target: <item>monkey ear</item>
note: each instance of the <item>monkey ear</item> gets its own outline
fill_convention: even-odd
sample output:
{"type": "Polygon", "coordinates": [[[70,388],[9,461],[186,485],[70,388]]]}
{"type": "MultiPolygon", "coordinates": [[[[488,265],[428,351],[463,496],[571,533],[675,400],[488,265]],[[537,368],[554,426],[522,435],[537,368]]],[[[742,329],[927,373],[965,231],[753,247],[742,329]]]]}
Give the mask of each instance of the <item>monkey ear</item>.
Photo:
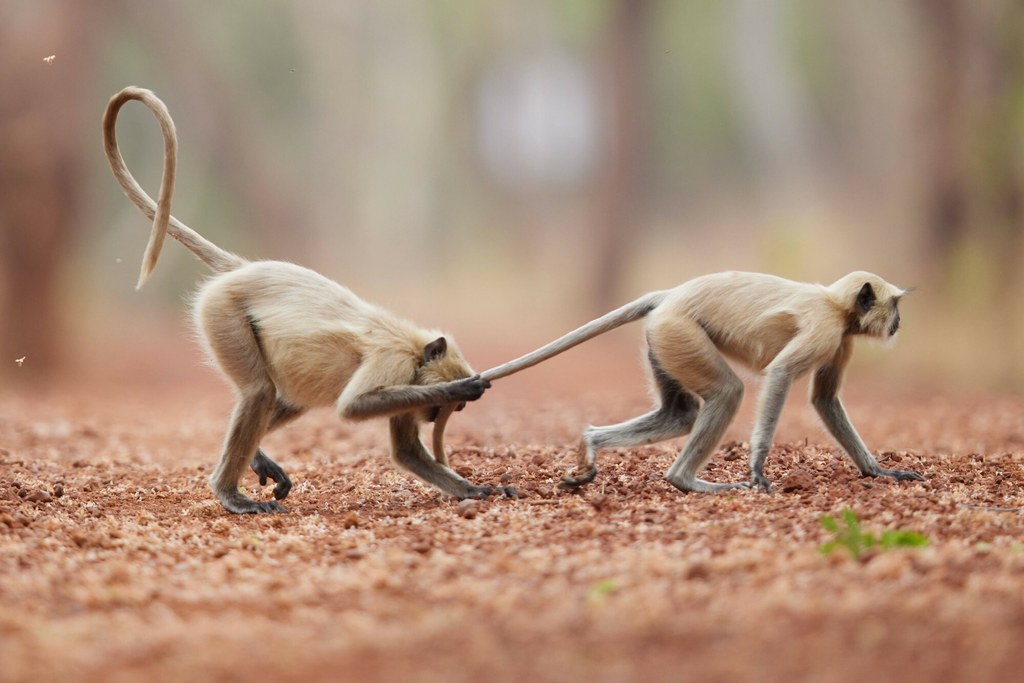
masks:
{"type": "Polygon", "coordinates": [[[876,301],[876,296],[870,283],[865,283],[858,294],[856,302],[858,307],[864,312],[868,312],[876,301]]]}
{"type": "Polygon", "coordinates": [[[429,343],[424,347],[423,362],[426,363],[442,358],[446,354],[447,348],[447,343],[446,338],[442,336],[435,340],[429,343]]]}

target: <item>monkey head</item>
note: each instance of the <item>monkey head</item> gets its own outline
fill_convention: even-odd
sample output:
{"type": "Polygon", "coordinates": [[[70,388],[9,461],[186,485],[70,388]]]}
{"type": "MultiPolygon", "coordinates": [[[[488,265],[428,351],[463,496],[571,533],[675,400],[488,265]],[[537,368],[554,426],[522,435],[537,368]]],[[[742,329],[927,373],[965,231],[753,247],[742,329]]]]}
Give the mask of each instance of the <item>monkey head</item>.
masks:
{"type": "MultiPolygon", "coordinates": [[[[439,336],[424,346],[421,360],[413,383],[420,385],[438,384],[467,378],[472,376],[476,373],[463,358],[460,351],[455,343],[444,336],[439,336]]],[[[440,406],[427,409],[425,416],[427,422],[435,422],[440,412],[440,406]]],[[[454,408],[461,411],[465,406],[465,402],[461,402],[454,408]]]]}
{"type": "Polygon", "coordinates": [[[847,316],[849,333],[887,339],[895,335],[900,325],[899,301],[908,291],[890,284],[876,275],[867,272],[859,271],[843,277],[828,288],[838,300],[847,316]]]}

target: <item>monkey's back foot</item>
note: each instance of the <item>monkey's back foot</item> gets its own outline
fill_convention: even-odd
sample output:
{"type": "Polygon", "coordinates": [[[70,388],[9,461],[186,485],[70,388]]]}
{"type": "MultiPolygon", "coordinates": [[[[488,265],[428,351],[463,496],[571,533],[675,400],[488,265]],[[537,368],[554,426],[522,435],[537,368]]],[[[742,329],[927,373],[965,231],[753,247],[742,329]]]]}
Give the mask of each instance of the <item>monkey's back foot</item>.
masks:
{"type": "Polygon", "coordinates": [[[269,479],[276,483],[273,493],[276,500],[282,500],[286,498],[292,487],[292,482],[282,468],[265,454],[262,449],[258,449],[250,465],[251,469],[258,475],[260,485],[264,487],[269,479]]]}
{"type": "Polygon", "coordinates": [[[884,476],[892,478],[897,481],[908,481],[912,480],[917,481],[924,481],[925,477],[918,473],[913,471],[890,469],[879,468],[878,472],[871,476],[884,476]]]}
{"type": "Polygon", "coordinates": [[[596,466],[590,466],[583,474],[563,477],[558,485],[559,488],[565,490],[574,490],[579,487],[593,481],[597,475],[597,470],[596,466]]]}
{"type": "Polygon", "coordinates": [[[482,499],[486,499],[495,494],[499,494],[506,498],[515,499],[519,499],[519,494],[517,489],[512,486],[474,486],[465,498],[482,499]]]}
{"type": "Polygon", "coordinates": [[[751,482],[719,483],[710,482],[697,478],[688,479],[683,477],[677,477],[667,476],[666,479],[675,487],[680,490],[685,492],[706,493],[720,493],[731,490],[738,489],[747,489],[751,488],[751,482]]]}
{"type": "Polygon", "coordinates": [[[237,491],[230,494],[218,493],[217,497],[226,510],[232,513],[240,514],[288,513],[287,509],[276,501],[256,501],[237,491]]]}

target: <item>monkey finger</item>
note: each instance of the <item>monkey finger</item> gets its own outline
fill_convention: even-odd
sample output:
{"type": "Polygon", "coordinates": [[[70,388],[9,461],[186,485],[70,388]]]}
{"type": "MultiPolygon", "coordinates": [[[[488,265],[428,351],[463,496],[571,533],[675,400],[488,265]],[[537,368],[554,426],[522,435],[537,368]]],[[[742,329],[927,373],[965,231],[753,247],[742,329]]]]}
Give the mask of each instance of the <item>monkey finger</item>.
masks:
{"type": "Polygon", "coordinates": [[[451,398],[455,401],[473,401],[479,399],[490,385],[486,380],[468,378],[455,382],[451,394],[451,398]]]}
{"type": "Polygon", "coordinates": [[[925,477],[913,471],[896,470],[880,469],[880,475],[890,477],[897,481],[907,481],[911,480],[920,481],[924,481],[925,477]]]}
{"type": "Polygon", "coordinates": [[[278,481],[274,489],[273,493],[276,500],[284,500],[288,495],[292,486],[292,482],[285,474],[283,481],[278,481]]]}
{"type": "Polygon", "coordinates": [[[560,488],[564,490],[573,490],[578,487],[591,482],[597,477],[597,467],[592,467],[581,475],[563,477],[558,486],[560,488]]]}
{"type": "Polygon", "coordinates": [[[267,485],[268,480],[275,482],[274,496],[278,500],[283,500],[288,494],[292,486],[291,480],[280,466],[265,454],[262,449],[258,449],[250,467],[257,475],[261,486],[267,485]]]}

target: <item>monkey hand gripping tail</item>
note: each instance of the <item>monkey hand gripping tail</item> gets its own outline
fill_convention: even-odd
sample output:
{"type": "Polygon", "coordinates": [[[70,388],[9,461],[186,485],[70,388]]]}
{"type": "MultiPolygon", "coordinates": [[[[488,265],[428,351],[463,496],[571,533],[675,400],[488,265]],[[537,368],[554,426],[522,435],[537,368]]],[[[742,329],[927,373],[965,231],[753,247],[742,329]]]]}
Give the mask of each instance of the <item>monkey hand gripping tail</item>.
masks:
{"type": "Polygon", "coordinates": [[[884,476],[899,480],[923,480],[917,472],[881,468],[853,427],[838,394],[855,337],[891,338],[901,325],[898,304],[906,292],[867,272],[853,272],[828,286],[796,282],[768,275],[732,271],[698,277],[670,290],[652,292],[581,327],[528,354],[482,373],[480,378],[492,381],[535,365],[578,344],[631,321],[646,318],[647,355],[653,388],[661,403],[650,412],[616,425],[586,428],[581,439],[575,476],[563,478],[562,488],[573,488],[592,481],[596,475],[596,453],[599,449],[649,444],[689,434],[688,442],[666,474],[670,483],[683,491],[716,492],[745,486],[771,491],[763,470],[785,399],[794,380],[811,371],[811,402],[825,425],[864,476],[884,476]],[[749,483],[711,483],[697,477],[734,417],[744,393],[744,385],[726,362],[726,357],[762,373],[764,378],[751,443],[749,483]]]}
{"type": "Polygon", "coordinates": [[[453,341],[439,332],[417,326],[363,300],[339,284],[307,268],[281,261],[248,261],[213,244],[169,214],[176,169],[177,142],[174,124],[165,106],[151,91],[129,86],[109,101],[103,119],[104,149],[114,175],[129,199],[154,222],[137,287],[141,287],[153,270],[166,234],[180,242],[214,271],[194,298],[193,321],[211,361],[233,385],[237,398],[219,463],[210,478],[210,485],[225,509],[235,513],[283,512],[278,501],[287,497],[292,484],[285,472],[258,447],[263,436],[313,407],[333,406],[341,417],[359,420],[385,416],[390,422],[391,457],[396,464],[455,498],[484,498],[496,492],[515,497],[513,487],[475,486],[448,467],[443,445],[443,429],[451,412],[480,397],[491,384],[472,370],[453,341]],[[158,201],[154,202],[131,176],[118,149],[115,133],[118,111],[129,100],[141,101],[160,122],[164,144],[164,166],[158,201]],[[249,466],[263,483],[275,481],[274,501],[255,501],[239,491],[239,480],[249,466]],[[433,456],[422,444],[418,429],[424,421],[435,421],[433,456]]]}

